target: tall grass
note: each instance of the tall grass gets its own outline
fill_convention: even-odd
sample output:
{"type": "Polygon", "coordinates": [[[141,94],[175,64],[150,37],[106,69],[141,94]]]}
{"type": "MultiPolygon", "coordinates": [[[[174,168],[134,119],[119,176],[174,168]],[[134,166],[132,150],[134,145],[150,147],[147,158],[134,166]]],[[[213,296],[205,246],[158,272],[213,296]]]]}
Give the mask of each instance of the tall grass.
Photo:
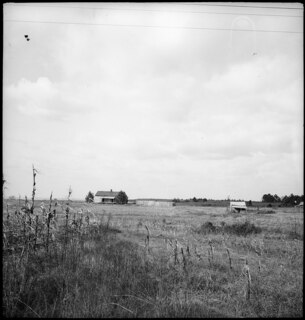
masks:
{"type": "MultiPolygon", "coordinates": [[[[280,241],[269,238],[270,230],[259,226],[254,222],[215,223],[215,222],[202,223],[196,228],[178,228],[173,218],[167,217],[167,222],[175,232],[171,233],[164,228],[165,221],[143,216],[135,218],[133,235],[139,240],[134,242],[125,240],[133,229],[128,227],[128,233],[115,221],[116,217],[109,212],[104,222],[100,206],[83,204],[76,206],[70,203],[71,187],[67,199],[62,205],[53,202],[52,192],[48,205],[32,206],[35,219],[30,220],[27,211],[19,209],[15,215],[10,207],[5,207],[3,249],[3,316],[8,317],[71,317],[75,318],[150,317],[303,317],[303,291],[302,284],[303,248],[298,239],[284,238],[280,241]],[[96,207],[96,218],[91,212],[96,207]],[[165,242],[160,238],[160,234],[164,236],[165,242]]],[[[292,231],[298,230],[292,225],[292,231]]]]}

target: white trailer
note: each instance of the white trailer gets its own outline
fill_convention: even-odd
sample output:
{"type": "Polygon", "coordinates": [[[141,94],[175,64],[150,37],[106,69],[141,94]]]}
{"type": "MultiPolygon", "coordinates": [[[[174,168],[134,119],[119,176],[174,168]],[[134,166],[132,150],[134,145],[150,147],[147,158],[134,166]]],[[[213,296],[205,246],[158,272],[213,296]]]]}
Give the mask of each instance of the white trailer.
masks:
{"type": "Polygon", "coordinates": [[[247,207],[245,201],[241,201],[235,202],[231,201],[230,204],[230,212],[234,212],[247,211],[247,207]]]}

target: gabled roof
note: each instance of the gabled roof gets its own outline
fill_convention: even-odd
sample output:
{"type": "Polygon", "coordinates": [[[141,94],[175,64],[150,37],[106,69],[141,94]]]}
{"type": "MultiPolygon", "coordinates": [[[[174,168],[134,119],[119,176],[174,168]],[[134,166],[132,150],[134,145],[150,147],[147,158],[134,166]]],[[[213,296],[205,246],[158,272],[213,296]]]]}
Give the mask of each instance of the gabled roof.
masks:
{"type": "Polygon", "coordinates": [[[116,195],[120,192],[112,191],[97,191],[95,195],[96,196],[113,197],[118,196],[116,195]]]}

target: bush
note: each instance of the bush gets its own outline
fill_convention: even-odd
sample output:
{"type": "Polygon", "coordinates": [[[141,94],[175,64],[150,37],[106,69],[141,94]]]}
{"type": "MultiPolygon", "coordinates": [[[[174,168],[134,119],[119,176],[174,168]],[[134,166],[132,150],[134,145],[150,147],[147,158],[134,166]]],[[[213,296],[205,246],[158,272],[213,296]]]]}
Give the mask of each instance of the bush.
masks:
{"type": "Polygon", "coordinates": [[[90,203],[94,201],[94,196],[92,192],[90,190],[85,198],[85,201],[88,203],[90,203]]]}
{"type": "Polygon", "coordinates": [[[208,221],[201,225],[200,230],[200,232],[205,234],[208,233],[216,233],[218,232],[218,228],[217,227],[213,225],[213,223],[208,221]]]}
{"type": "Polygon", "coordinates": [[[127,204],[128,202],[128,198],[125,192],[124,191],[120,191],[116,197],[115,198],[115,203],[120,204],[127,204]]]}
{"type": "Polygon", "coordinates": [[[263,230],[259,227],[257,227],[252,223],[250,223],[247,221],[243,223],[237,223],[232,225],[228,225],[224,226],[224,228],[225,232],[235,234],[239,236],[246,236],[250,234],[256,234],[261,232],[263,230]]]}
{"type": "Polygon", "coordinates": [[[250,234],[256,234],[261,232],[263,230],[259,227],[257,227],[253,224],[247,221],[243,223],[237,223],[230,225],[226,225],[223,221],[222,226],[214,226],[212,222],[206,222],[200,226],[199,230],[197,232],[205,234],[210,233],[216,233],[225,232],[231,234],[235,234],[238,236],[246,236],[250,234]]]}

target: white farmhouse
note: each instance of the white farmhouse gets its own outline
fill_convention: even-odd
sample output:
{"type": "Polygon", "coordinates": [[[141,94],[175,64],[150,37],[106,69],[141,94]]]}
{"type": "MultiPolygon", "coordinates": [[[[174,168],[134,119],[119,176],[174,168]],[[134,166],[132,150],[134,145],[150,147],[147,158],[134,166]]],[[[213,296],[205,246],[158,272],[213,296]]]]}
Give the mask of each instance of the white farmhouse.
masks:
{"type": "Polygon", "coordinates": [[[109,191],[97,191],[94,198],[94,202],[96,203],[111,204],[115,203],[114,199],[118,194],[119,192],[112,191],[112,189],[109,191]]]}

